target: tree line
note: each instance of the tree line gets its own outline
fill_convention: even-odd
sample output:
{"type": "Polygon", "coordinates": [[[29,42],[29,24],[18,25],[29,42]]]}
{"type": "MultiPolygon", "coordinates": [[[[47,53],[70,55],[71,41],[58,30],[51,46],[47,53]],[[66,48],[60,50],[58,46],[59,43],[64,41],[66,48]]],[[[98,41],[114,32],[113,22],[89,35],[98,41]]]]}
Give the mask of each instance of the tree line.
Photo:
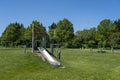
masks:
{"type": "Polygon", "coordinates": [[[21,45],[28,45],[26,46],[31,47],[32,35],[32,26],[34,23],[34,29],[35,39],[39,45],[40,47],[42,40],[44,36],[47,42],[47,46],[49,47],[50,43],[54,43],[55,44],[60,43],[65,44],[62,46],[69,48],[120,48],[120,19],[113,21],[112,21],[109,19],[105,19],[101,21],[98,25],[98,26],[90,28],[90,29],[79,30],[76,32],[74,32],[74,27],[72,23],[72,22],[65,18],[62,20],[60,20],[56,23],[53,22],[49,27],[48,25],[48,31],[46,31],[46,29],[44,25],[41,22],[37,21],[32,21],[32,22],[27,28],[22,24],[17,22],[13,23],[10,23],[6,28],[2,34],[2,36],[0,38],[0,45],[2,46],[9,47],[13,47],[21,45]]]}

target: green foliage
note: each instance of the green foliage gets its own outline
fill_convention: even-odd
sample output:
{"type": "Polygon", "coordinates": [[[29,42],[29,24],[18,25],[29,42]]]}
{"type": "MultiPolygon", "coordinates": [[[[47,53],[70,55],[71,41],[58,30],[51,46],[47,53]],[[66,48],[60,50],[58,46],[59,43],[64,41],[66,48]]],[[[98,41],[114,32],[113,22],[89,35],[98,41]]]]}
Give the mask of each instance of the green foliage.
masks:
{"type": "Polygon", "coordinates": [[[82,47],[87,47],[85,48],[92,47],[94,48],[96,46],[96,42],[95,38],[96,28],[93,28],[89,29],[85,29],[82,31],[80,31],[76,32],[76,35],[79,39],[81,41],[76,44],[82,44],[81,48],[82,47]]]}
{"type": "Polygon", "coordinates": [[[48,32],[51,44],[52,43],[57,43],[57,41],[56,30],[57,26],[56,23],[52,23],[49,27],[49,31],[48,32]]]}
{"type": "Polygon", "coordinates": [[[106,20],[102,20],[98,26],[97,29],[96,39],[101,46],[101,47],[105,47],[107,45],[106,42],[107,40],[108,42],[109,32],[109,28],[111,27],[112,23],[109,19],[104,19],[106,20]]]}
{"type": "Polygon", "coordinates": [[[0,39],[0,44],[2,44],[2,46],[15,46],[27,44],[30,48],[31,44],[32,36],[32,25],[34,25],[35,39],[40,44],[43,37],[47,40],[47,45],[48,47],[50,43],[64,43],[64,47],[73,48],[79,48],[83,47],[88,48],[104,48],[108,47],[115,48],[120,48],[120,19],[114,21],[108,20],[110,19],[105,19],[100,22],[96,28],[85,29],[80,31],[77,31],[74,35],[74,27],[72,23],[68,19],[64,18],[64,19],[59,21],[56,23],[52,23],[49,27],[48,34],[45,27],[38,21],[32,21],[32,23],[26,28],[24,28],[23,24],[17,23],[12,23],[7,26],[0,39]]]}
{"type": "Polygon", "coordinates": [[[74,32],[73,25],[68,19],[64,18],[64,19],[59,21],[57,24],[53,23],[49,26],[49,32],[48,30],[50,41],[50,43],[57,43],[64,42],[65,43],[65,47],[72,47],[71,43],[72,45],[71,41],[73,40],[74,36],[74,32]]]}
{"type": "Polygon", "coordinates": [[[85,29],[81,31],[77,31],[76,34],[76,35],[79,39],[76,44],[80,44],[78,45],[82,44],[82,46],[87,48],[91,47],[95,47],[94,48],[98,46],[99,48],[103,48],[108,47],[115,48],[115,46],[118,46],[119,48],[120,42],[119,44],[120,38],[120,27],[119,29],[120,24],[120,20],[112,21],[108,20],[110,19],[105,19],[103,20],[102,20],[98,26],[96,27],[98,28],[95,28],[85,29]]]}
{"type": "Polygon", "coordinates": [[[31,41],[32,39],[32,26],[29,26],[26,30],[24,36],[25,40],[27,41],[31,41]]]}
{"type": "Polygon", "coordinates": [[[2,45],[1,38],[0,36],[0,47],[2,45]]]}
{"type": "Polygon", "coordinates": [[[73,41],[71,41],[71,42],[73,46],[73,48],[81,48],[82,46],[82,39],[78,37],[74,37],[73,41]]]}
{"type": "Polygon", "coordinates": [[[89,40],[88,42],[88,46],[91,48],[95,48],[96,46],[96,41],[94,40],[89,40]]]}
{"type": "Polygon", "coordinates": [[[23,37],[25,30],[24,26],[23,25],[16,22],[17,23],[13,23],[9,24],[3,33],[1,38],[2,44],[6,44],[6,46],[8,46],[13,45],[11,46],[15,45],[14,46],[21,44],[22,41],[23,43],[24,38],[23,37]]]}
{"type": "Polygon", "coordinates": [[[115,29],[116,31],[120,31],[120,19],[119,19],[115,21],[114,22],[115,26],[116,24],[115,29]]]}
{"type": "Polygon", "coordinates": [[[57,23],[56,34],[56,36],[58,40],[56,41],[62,42],[66,42],[72,40],[74,36],[74,32],[73,25],[69,20],[65,18],[66,19],[61,20],[57,23]]]}
{"type": "Polygon", "coordinates": [[[109,34],[109,42],[112,48],[113,47],[116,45],[120,45],[119,40],[120,42],[120,20],[118,20],[114,21],[114,22],[110,28],[109,31],[110,29],[109,34]]]}

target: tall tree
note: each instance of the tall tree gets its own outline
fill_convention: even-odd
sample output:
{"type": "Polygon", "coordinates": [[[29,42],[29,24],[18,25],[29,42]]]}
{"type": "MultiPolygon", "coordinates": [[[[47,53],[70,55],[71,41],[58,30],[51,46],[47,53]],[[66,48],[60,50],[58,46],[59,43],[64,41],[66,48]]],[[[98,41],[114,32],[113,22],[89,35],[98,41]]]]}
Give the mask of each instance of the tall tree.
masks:
{"type": "Polygon", "coordinates": [[[77,30],[76,35],[82,43],[81,43],[83,47],[95,47],[96,44],[94,43],[96,43],[95,38],[96,28],[92,28],[90,29],[85,29],[82,31],[78,31],[77,30]]]}
{"type": "Polygon", "coordinates": [[[116,20],[116,22],[115,20],[109,30],[109,41],[108,41],[111,47],[111,48],[118,47],[116,46],[120,45],[120,20],[116,20]]]}
{"type": "Polygon", "coordinates": [[[1,44],[1,36],[0,38],[0,46],[1,44]]]}
{"type": "Polygon", "coordinates": [[[25,31],[24,37],[27,42],[30,41],[31,43],[32,35],[32,26],[28,26],[26,30],[25,31]]]}
{"type": "Polygon", "coordinates": [[[110,28],[112,24],[110,20],[108,19],[104,19],[106,20],[102,20],[98,26],[97,28],[96,39],[98,42],[98,46],[101,47],[105,47],[107,44],[109,32],[109,28],[110,28]]]}
{"type": "Polygon", "coordinates": [[[23,25],[24,24],[20,24],[16,22],[17,23],[10,23],[2,34],[2,38],[1,39],[3,44],[11,45],[18,45],[22,43],[23,41],[23,36],[25,29],[23,25]],[[9,43],[10,44],[8,44],[8,43],[9,43]]]}
{"type": "Polygon", "coordinates": [[[114,23],[116,25],[115,28],[118,33],[120,30],[120,19],[117,20],[115,20],[114,23]]]}
{"type": "Polygon", "coordinates": [[[72,40],[74,36],[74,32],[73,25],[68,19],[64,18],[65,19],[61,20],[57,23],[57,27],[55,31],[56,35],[57,41],[62,42],[66,42],[72,40]]]}
{"type": "Polygon", "coordinates": [[[57,27],[56,23],[52,23],[49,27],[49,31],[48,32],[51,44],[52,43],[57,43],[56,34],[55,32],[57,27]]]}

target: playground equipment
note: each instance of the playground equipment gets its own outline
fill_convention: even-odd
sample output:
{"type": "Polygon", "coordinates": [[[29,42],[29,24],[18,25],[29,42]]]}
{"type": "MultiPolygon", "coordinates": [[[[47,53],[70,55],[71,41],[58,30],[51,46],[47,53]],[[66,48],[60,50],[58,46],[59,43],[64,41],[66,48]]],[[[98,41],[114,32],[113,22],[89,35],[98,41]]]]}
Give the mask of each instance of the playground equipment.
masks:
{"type": "Polygon", "coordinates": [[[49,53],[46,49],[42,48],[37,47],[39,48],[38,49],[40,52],[41,56],[45,58],[49,63],[55,66],[60,66],[61,65],[59,61],[53,56],[49,54],[49,53]]]}
{"type": "MultiPolygon", "coordinates": [[[[60,66],[61,65],[59,61],[53,56],[53,51],[52,52],[50,55],[49,53],[46,49],[46,34],[44,30],[40,30],[38,31],[37,32],[37,33],[41,33],[43,38],[41,42],[42,43],[42,47],[44,48],[39,48],[38,46],[38,49],[40,52],[41,57],[45,59],[51,64],[55,66],[60,66]]],[[[34,38],[35,34],[35,30],[34,32],[35,28],[34,24],[32,24],[32,53],[34,53],[35,49],[36,47],[37,49],[37,42],[34,38]]],[[[60,51],[56,52],[58,53],[57,56],[60,60],[60,51]]],[[[52,49],[53,50],[53,46],[52,49]]]]}

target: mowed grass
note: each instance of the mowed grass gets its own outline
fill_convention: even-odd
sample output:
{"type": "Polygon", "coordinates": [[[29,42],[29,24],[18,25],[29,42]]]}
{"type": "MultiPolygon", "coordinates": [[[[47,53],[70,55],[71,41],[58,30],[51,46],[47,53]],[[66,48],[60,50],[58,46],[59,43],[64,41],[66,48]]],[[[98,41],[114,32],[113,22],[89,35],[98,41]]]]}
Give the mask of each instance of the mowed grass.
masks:
{"type": "Polygon", "coordinates": [[[32,53],[31,54],[31,49],[27,49],[27,54],[24,54],[24,50],[22,49],[0,49],[0,80],[120,80],[120,54],[119,50],[113,53],[112,54],[109,50],[105,53],[97,53],[97,51],[95,50],[91,52],[90,51],[90,50],[71,49],[62,49],[61,52],[61,60],[62,66],[58,68],[51,65],[47,62],[43,62],[41,58],[32,53]]]}

